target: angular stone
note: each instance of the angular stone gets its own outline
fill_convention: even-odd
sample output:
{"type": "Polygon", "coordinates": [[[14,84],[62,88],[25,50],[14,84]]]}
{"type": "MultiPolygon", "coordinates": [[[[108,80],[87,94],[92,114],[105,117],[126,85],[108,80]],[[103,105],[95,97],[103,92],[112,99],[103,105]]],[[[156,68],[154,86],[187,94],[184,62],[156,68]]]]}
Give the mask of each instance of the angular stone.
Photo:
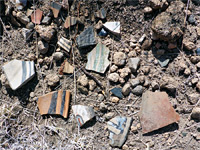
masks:
{"type": "Polygon", "coordinates": [[[91,106],[75,105],[71,107],[73,108],[72,109],[75,116],[78,124],[80,127],[84,125],[85,123],[89,121],[96,116],[95,115],[93,108],[91,106]]]}
{"type": "Polygon", "coordinates": [[[200,107],[196,107],[194,108],[193,108],[191,116],[193,119],[196,119],[200,121],[200,107]]]}
{"type": "Polygon", "coordinates": [[[128,133],[130,127],[132,123],[132,117],[126,117],[120,116],[116,116],[116,117],[112,119],[109,122],[108,120],[107,126],[108,124],[108,129],[110,132],[109,139],[110,137],[110,142],[109,142],[112,147],[120,147],[118,148],[122,147],[126,140],[128,133]]]}
{"type": "Polygon", "coordinates": [[[169,76],[163,76],[161,80],[160,81],[160,88],[162,89],[166,89],[171,92],[172,92],[172,93],[176,91],[177,86],[178,88],[179,83],[177,82],[178,81],[173,78],[169,76]]]}
{"type": "Polygon", "coordinates": [[[22,61],[14,59],[14,60],[11,61],[5,64],[2,68],[5,74],[10,86],[13,90],[15,90],[19,88],[28,82],[28,81],[32,79],[35,74],[34,66],[34,62],[32,61],[22,61]]]}
{"type": "Polygon", "coordinates": [[[74,71],[74,67],[71,65],[66,61],[64,65],[63,73],[72,74],[74,71]]]}
{"type": "Polygon", "coordinates": [[[70,52],[71,46],[72,46],[72,42],[69,40],[63,37],[61,37],[57,43],[57,44],[68,52],[70,52]]]}
{"type": "Polygon", "coordinates": [[[125,53],[121,52],[115,52],[113,57],[114,63],[116,66],[121,66],[125,65],[126,59],[127,58],[125,53]]]}
{"type": "Polygon", "coordinates": [[[77,22],[77,21],[76,17],[70,17],[70,16],[66,18],[64,25],[65,28],[67,29],[71,26],[75,25],[77,22]]]}
{"type": "Polygon", "coordinates": [[[131,70],[127,67],[125,68],[119,69],[120,77],[123,78],[127,77],[131,72],[131,70]]]}
{"type": "Polygon", "coordinates": [[[38,49],[41,54],[46,54],[49,48],[49,44],[48,43],[41,40],[38,42],[38,49]]]}
{"type": "Polygon", "coordinates": [[[70,97],[70,91],[66,91],[60,90],[58,91],[52,92],[44,95],[38,98],[37,104],[41,115],[45,115],[49,114],[54,115],[61,115],[65,118],[69,117],[68,116],[69,107],[70,97]]]}
{"type": "Polygon", "coordinates": [[[153,21],[152,24],[152,29],[153,31],[157,36],[159,38],[162,40],[175,42],[178,39],[183,35],[184,21],[184,12],[185,4],[180,1],[172,1],[170,5],[165,12],[160,13],[153,21]],[[178,6],[180,7],[177,7],[178,6]]]}
{"type": "Polygon", "coordinates": [[[142,127],[142,131],[144,134],[159,129],[175,122],[178,122],[180,118],[178,114],[176,113],[171,104],[166,93],[167,92],[153,92],[147,91],[142,95],[142,99],[141,108],[139,114],[142,127]]]}
{"type": "Polygon", "coordinates": [[[55,30],[53,26],[47,26],[37,25],[35,28],[36,32],[38,32],[41,38],[48,42],[50,42],[54,35],[56,31],[55,30]]]}
{"type": "Polygon", "coordinates": [[[42,21],[42,24],[49,25],[51,22],[51,17],[47,16],[45,16],[42,21]]]}
{"type": "Polygon", "coordinates": [[[95,16],[98,18],[105,19],[106,17],[106,13],[107,13],[105,9],[106,8],[101,8],[97,13],[96,11],[95,16]]]}
{"type": "Polygon", "coordinates": [[[27,29],[34,29],[34,24],[31,22],[29,22],[26,26],[27,29]]]}
{"type": "Polygon", "coordinates": [[[145,14],[150,13],[153,11],[151,7],[145,7],[144,9],[144,13],[147,13],[145,14]]]}
{"type": "Polygon", "coordinates": [[[195,24],[196,22],[196,20],[193,14],[191,14],[188,19],[188,22],[191,24],[195,24]]]}
{"type": "Polygon", "coordinates": [[[120,34],[120,22],[105,22],[107,23],[103,24],[104,28],[115,34],[120,34]]]}
{"type": "Polygon", "coordinates": [[[152,8],[155,9],[160,9],[162,4],[163,3],[159,1],[161,0],[150,0],[149,2],[152,8]]]}
{"type": "Polygon", "coordinates": [[[34,10],[28,8],[26,12],[26,14],[29,18],[31,16],[34,11],[34,10]]]}
{"type": "Polygon", "coordinates": [[[89,27],[82,32],[76,39],[76,40],[78,47],[79,48],[83,48],[97,44],[96,43],[96,41],[94,32],[94,28],[91,26],[89,27]]]}
{"type": "Polygon", "coordinates": [[[108,75],[108,77],[109,81],[116,82],[120,81],[119,80],[119,74],[117,73],[112,73],[108,75]]]}
{"type": "Polygon", "coordinates": [[[140,58],[138,57],[134,58],[130,58],[129,61],[129,68],[130,68],[132,72],[136,72],[140,64],[140,58]]]}
{"type": "Polygon", "coordinates": [[[159,63],[161,67],[166,67],[169,63],[170,59],[168,59],[165,57],[161,57],[158,59],[158,63],[159,63]]]}
{"type": "Polygon", "coordinates": [[[27,0],[14,0],[16,1],[12,1],[15,5],[18,10],[22,10],[26,5],[27,4],[27,0]]]}
{"type": "MultiPolygon", "coordinates": [[[[69,6],[69,4],[68,0],[62,0],[62,7],[67,10],[69,6]]],[[[71,1],[72,0],[70,0],[70,1],[71,1]]]]}
{"type": "Polygon", "coordinates": [[[81,77],[80,75],[77,81],[79,83],[83,86],[86,87],[87,86],[89,82],[88,83],[88,79],[86,75],[82,75],[81,77]]]}
{"type": "Polygon", "coordinates": [[[89,90],[93,91],[96,87],[96,82],[94,80],[90,80],[89,83],[89,90]]]}
{"type": "Polygon", "coordinates": [[[106,70],[110,63],[108,59],[109,53],[109,49],[104,45],[100,43],[89,53],[88,52],[87,58],[88,62],[87,60],[86,68],[87,70],[91,70],[101,73],[105,73],[106,70]]]}
{"type": "Polygon", "coordinates": [[[135,87],[132,91],[133,94],[137,95],[141,95],[143,92],[143,87],[140,85],[139,85],[135,87]]]}
{"type": "Polygon", "coordinates": [[[46,77],[47,82],[48,80],[48,84],[51,88],[52,87],[56,86],[59,82],[60,80],[58,75],[50,74],[49,73],[46,77]]]}
{"type": "Polygon", "coordinates": [[[132,87],[135,88],[136,86],[140,84],[140,80],[138,79],[131,79],[130,82],[132,87]]]}
{"type": "Polygon", "coordinates": [[[36,24],[40,24],[41,23],[42,15],[43,15],[43,11],[42,11],[39,9],[38,9],[34,12],[33,13],[31,16],[31,21],[36,24]]]}
{"type": "Polygon", "coordinates": [[[198,101],[200,96],[200,94],[194,93],[190,94],[185,96],[187,96],[187,100],[191,105],[195,105],[198,101]]]}
{"type": "Polygon", "coordinates": [[[53,12],[54,18],[57,18],[59,14],[60,10],[62,7],[63,6],[58,3],[54,2],[51,3],[51,8],[53,12]]]}
{"type": "Polygon", "coordinates": [[[110,90],[112,94],[121,99],[123,98],[122,91],[122,89],[120,88],[115,88],[117,87],[114,88],[110,90]]]}
{"type": "Polygon", "coordinates": [[[188,39],[183,39],[183,45],[186,49],[191,51],[196,49],[196,45],[192,42],[186,40],[188,39]]]}
{"type": "Polygon", "coordinates": [[[23,24],[26,25],[30,22],[30,20],[26,15],[21,12],[17,12],[16,16],[19,21],[23,24]]]}
{"type": "Polygon", "coordinates": [[[30,29],[22,28],[22,34],[25,40],[27,41],[31,38],[32,34],[32,30],[30,29]]]}

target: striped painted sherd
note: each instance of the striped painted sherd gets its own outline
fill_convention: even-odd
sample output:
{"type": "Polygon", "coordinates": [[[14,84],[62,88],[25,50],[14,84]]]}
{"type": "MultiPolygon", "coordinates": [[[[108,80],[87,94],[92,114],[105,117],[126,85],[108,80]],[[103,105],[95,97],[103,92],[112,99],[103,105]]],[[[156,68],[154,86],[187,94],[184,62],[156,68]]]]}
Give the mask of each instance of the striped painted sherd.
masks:
{"type": "Polygon", "coordinates": [[[104,73],[109,65],[110,63],[108,59],[109,53],[109,49],[104,45],[100,43],[89,53],[88,52],[87,58],[88,60],[86,65],[86,69],[88,70],[92,70],[100,73],[104,73]]]}
{"type": "Polygon", "coordinates": [[[57,43],[57,44],[68,52],[70,52],[71,46],[72,46],[72,42],[69,40],[63,37],[61,38],[60,38],[58,42],[57,43]]]}
{"type": "Polygon", "coordinates": [[[96,45],[96,40],[94,32],[94,28],[91,26],[89,27],[82,32],[76,39],[76,41],[79,49],[80,48],[84,48],[89,46],[96,45]]]}
{"type": "Polygon", "coordinates": [[[68,116],[69,105],[70,99],[70,91],[66,91],[61,90],[53,92],[52,92],[42,96],[38,98],[37,104],[41,115],[51,114],[52,115],[61,115],[65,118],[69,117],[68,116]]]}
{"type": "Polygon", "coordinates": [[[97,12],[95,14],[97,18],[105,19],[106,17],[107,12],[106,11],[104,8],[102,8],[97,12]]]}
{"type": "Polygon", "coordinates": [[[110,132],[109,136],[110,140],[110,145],[113,147],[122,147],[126,140],[129,129],[132,123],[132,117],[125,117],[121,116],[117,116],[113,118],[107,123],[108,129],[110,132]]]}
{"type": "Polygon", "coordinates": [[[58,3],[54,2],[51,3],[51,8],[53,12],[54,18],[57,18],[59,14],[60,10],[62,7],[63,6],[58,3]]]}
{"type": "Polygon", "coordinates": [[[72,17],[71,16],[67,17],[65,21],[64,26],[66,29],[70,27],[71,26],[75,25],[77,22],[77,21],[76,17],[72,17]]]}
{"type": "Polygon", "coordinates": [[[19,88],[30,80],[32,79],[35,74],[34,66],[34,62],[32,61],[23,61],[14,59],[14,60],[11,61],[5,64],[2,68],[5,73],[6,76],[10,86],[13,90],[15,90],[19,88]]]}
{"type": "Polygon", "coordinates": [[[104,28],[105,28],[111,32],[116,34],[120,34],[120,22],[105,22],[107,23],[103,24],[104,28]]]}
{"type": "Polygon", "coordinates": [[[93,108],[91,106],[75,105],[71,107],[73,108],[72,109],[75,116],[78,124],[80,127],[83,126],[83,125],[94,117],[95,117],[95,114],[93,108]]]}

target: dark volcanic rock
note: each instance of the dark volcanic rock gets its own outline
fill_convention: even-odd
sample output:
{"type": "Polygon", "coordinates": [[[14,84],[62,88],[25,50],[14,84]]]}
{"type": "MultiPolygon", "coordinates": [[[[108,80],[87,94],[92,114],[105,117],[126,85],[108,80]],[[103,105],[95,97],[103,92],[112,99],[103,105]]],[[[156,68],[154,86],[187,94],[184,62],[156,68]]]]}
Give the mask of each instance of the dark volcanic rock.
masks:
{"type": "Polygon", "coordinates": [[[153,20],[152,25],[152,29],[155,34],[162,40],[169,41],[175,41],[181,37],[183,33],[184,17],[184,10],[185,4],[180,1],[173,1],[175,2],[171,2],[171,4],[167,9],[165,12],[163,12],[160,14],[153,20]]]}

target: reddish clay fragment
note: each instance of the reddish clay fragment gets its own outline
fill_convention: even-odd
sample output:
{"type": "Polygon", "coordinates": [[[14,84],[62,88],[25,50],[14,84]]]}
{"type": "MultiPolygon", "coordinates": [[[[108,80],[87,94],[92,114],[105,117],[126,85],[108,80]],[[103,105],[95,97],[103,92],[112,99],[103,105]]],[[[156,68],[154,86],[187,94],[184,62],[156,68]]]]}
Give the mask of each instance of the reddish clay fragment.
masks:
{"type": "Polygon", "coordinates": [[[142,100],[140,114],[139,114],[142,127],[142,131],[144,134],[158,129],[166,126],[175,122],[178,122],[180,118],[178,114],[176,113],[171,104],[169,101],[168,96],[166,92],[154,92],[146,91],[142,96],[142,100]]]}
{"type": "Polygon", "coordinates": [[[38,9],[34,12],[33,13],[31,16],[31,21],[36,24],[40,24],[41,23],[42,15],[43,15],[43,11],[42,11],[39,9],[38,9]]]}

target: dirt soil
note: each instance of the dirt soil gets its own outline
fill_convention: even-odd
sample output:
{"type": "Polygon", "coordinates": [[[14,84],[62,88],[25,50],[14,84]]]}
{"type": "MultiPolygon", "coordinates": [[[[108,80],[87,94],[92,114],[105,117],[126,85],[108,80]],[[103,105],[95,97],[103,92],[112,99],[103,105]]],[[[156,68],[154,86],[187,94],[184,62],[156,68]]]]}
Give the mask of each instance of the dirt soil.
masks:
{"type": "MultiPolygon", "coordinates": [[[[111,0],[81,0],[70,4],[70,13],[63,9],[57,19],[52,19],[53,24],[56,26],[56,33],[50,43],[48,52],[43,55],[37,53],[37,42],[41,38],[34,29],[32,32],[33,37],[28,41],[24,40],[21,29],[24,25],[17,27],[12,24],[7,17],[4,22],[4,33],[0,41],[0,59],[1,63],[0,72],[1,77],[0,92],[0,149],[63,149],[67,150],[76,149],[93,149],[98,150],[117,149],[119,148],[112,148],[109,144],[109,133],[106,127],[108,120],[118,115],[129,117],[133,117],[133,122],[128,134],[127,139],[122,149],[139,150],[144,150],[149,148],[151,150],[200,150],[200,122],[189,117],[198,100],[200,87],[196,84],[200,79],[200,74],[197,61],[198,56],[195,51],[189,51],[182,47],[182,36],[177,42],[177,48],[170,50],[168,48],[168,42],[160,40],[156,40],[152,38],[152,34],[151,25],[156,16],[165,10],[159,9],[147,14],[144,13],[144,8],[150,6],[147,0],[142,0],[131,2],[131,0],[111,0]],[[74,57],[72,53],[68,54],[63,49],[58,50],[57,40],[62,36],[73,41],[84,29],[91,25],[95,26],[99,20],[94,18],[93,14],[103,6],[107,11],[107,18],[102,22],[111,21],[120,21],[121,29],[121,38],[110,33],[105,37],[96,36],[98,40],[106,44],[110,51],[109,59],[112,63],[104,74],[100,74],[90,71],[88,72],[97,79],[104,87],[103,91],[98,85],[95,89],[91,91],[86,86],[88,94],[84,94],[78,89],[82,88],[76,80],[85,73],[80,69],[85,66],[87,59],[86,55],[81,55],[76,45],[73,45],[74,57]],[[138,114],[141,106],[142,95],[136,95],[132,93],[120,100],[116,103],[111,101],[113,97],[109,91],[114,87],[122,87],[132,79],[139,79],[144,92],[148,90],[153,91],[166,91],[173,106],[176,111],[180,116],[180,121],[145,135],[142,134],[141,126],[138,114]],[[34,60],[36,68],[36,74],[33,79],[24,85],[19,90],[14,91],[6,85],[6,81],[4,81],[4,74],[2,70],[2,66],[13,59],[26,60],[34,60]],[[37,105],[37,98],[45,94],[59,89],[70,90],[71,94],[69,117],[66,119],[60,116],[46,115],[41,117],[37,105]],[[115,83],[109,82],[108,75],[111,73],[110,68],[113,64],[113,55],[117,52],[124,52],[128,58],[132,55],[141,59],[140,65],[136,73],[132,73],[124,78],[124,83],[119,82],[115,83]],[[72,111],[71,106],[77,104],[92,106],[97,116],[82,128],[79,128],[72,111]],[[78,9],[80,17],[81,15],[84,19],[83,25],[75,26],[70,29],[70,31],[63,28],[64,19],[67,15],[78,16],[78,9]],[[73,59],[80,63],[74,67],[76,71],[75,76],[71,75],[59,75],[58,72],[65,58],[73,65],[73,59]],[[146,34],[147,39],[152,39],[152,45],[144,51],[141,45],[137,50],[129,43],[135,40],[139,41],[143,34],[146,34]],[[164,49],[164,56],[170,60],[166,67],[161,67],[158,61],[159,56],[158,49],[164,49]],[[50,87],[46,78],[48,74],[58,75],[60,81],[56,86],[50,87]],[[58,61],[53,60],[52,54],[56,51],[60,51],[64,53],[64,58],[58,61]],[[172,81],[176,91],[162,85],[165,77],[172,81]],[[192,94],[198,94],[197,100],[189,97],[192,94]],[[183,70],[183,64],[189,71],[189,73],[183,70]],[[156,88],[151,84],[156,82],[159,86],[156,88]],[[106,117],[107,114],[111,114],[111,118],[106,117]],[[40,64],[38,60],[44,61],[40,64]],[[192,81],[195,78],[197,82],[192,81]],[[156,47],[160,44],[160,48],[156,47]]],[[[188,8],[197,20],[197,24],[191,24],[186,21],[186,38],[192,38],[193,28],[200,27],[200,6],[191,3],[188,8]]],[[[29,1],[27,7],[22,10],[26,15],[27,9],[33,7],[39,8],[44,12],[44,16],[50,12],[49,7],[51,0],[37,1],[29,1]]],[[[194,37],[192,41],[200,48],[200,37],[194,37]]],[[[118,70],[128,66],[127,60],[125,65],[118,68],[118,70]]],[[[11,8],[15,6],[10,3],[11,8]]],[[[93,47],[87,49],[89,52],[93,47]]],[[[93,80],[89,76],[88,80],[93,80]]],[[[187,4],[185,1],[185,8],[187,4]]]]}

